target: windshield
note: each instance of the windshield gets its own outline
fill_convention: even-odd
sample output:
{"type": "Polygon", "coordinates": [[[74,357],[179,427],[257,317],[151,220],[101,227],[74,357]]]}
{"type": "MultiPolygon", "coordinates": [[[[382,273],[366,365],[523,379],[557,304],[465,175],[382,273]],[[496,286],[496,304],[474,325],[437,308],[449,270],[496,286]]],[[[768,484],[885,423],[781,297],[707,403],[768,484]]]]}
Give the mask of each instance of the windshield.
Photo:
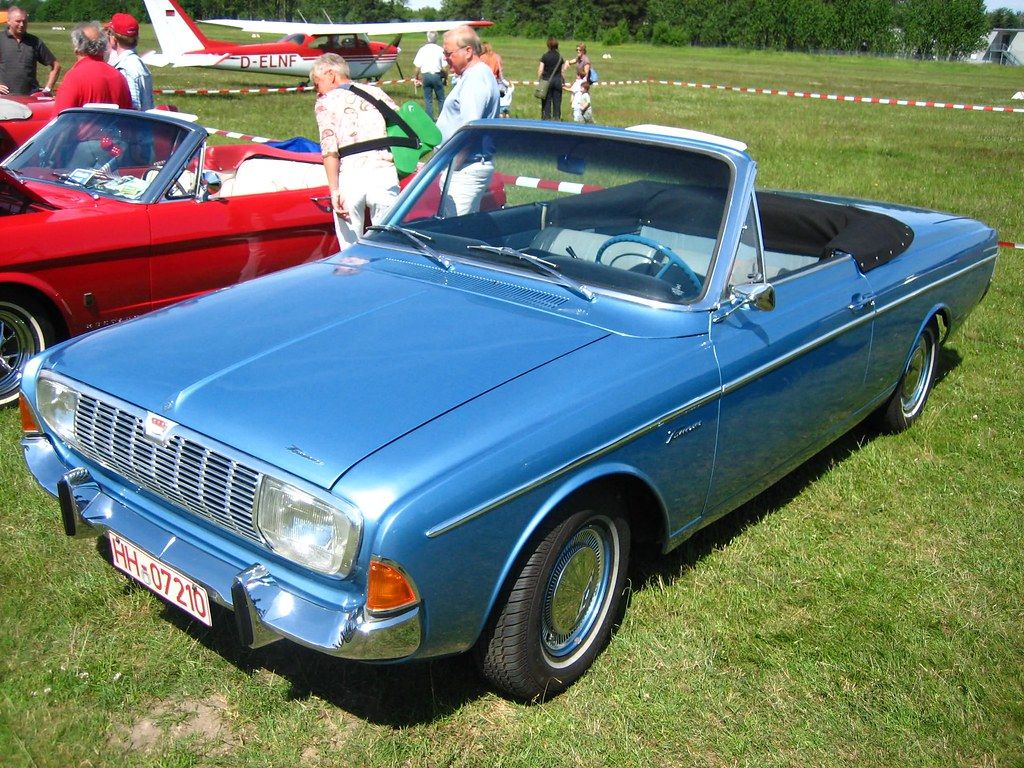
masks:
{"type": "MultiPolygon", "coordinates": [[[[702,294],[716,252],[732,181],[732,166],[721,158],[699,152],[589,134],[481,127],[461,131],[442,151],[442,156],[414,181],[415,196],[405,199],[389,218],[387,223],[415,231],[440,253],[460,259],[485,260],[528,269],[528,256],[556,270],[579,285],[643,299],[681,304],[692,302],[702,294]]],[[[395,232],[378,232],[372,238],[396,238],[395,232]]]]}
{"type": "Polygon", "coordinates": [[[189,133],[188,128],[142,118],[138,113],[99,110],[88,112],[71,112],[63,114],[35,138],[6,165],[22,177],[86,189],[125,200],[138,200],[150,188],[189,133]]]}

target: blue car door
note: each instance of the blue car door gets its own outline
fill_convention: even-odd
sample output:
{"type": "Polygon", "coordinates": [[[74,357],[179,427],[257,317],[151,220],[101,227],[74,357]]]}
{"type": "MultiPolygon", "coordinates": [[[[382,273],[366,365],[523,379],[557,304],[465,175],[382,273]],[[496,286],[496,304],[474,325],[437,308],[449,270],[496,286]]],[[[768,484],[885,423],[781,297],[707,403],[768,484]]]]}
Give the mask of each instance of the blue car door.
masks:
{"type": "Polygon", "coordinates": [[[742,242],[733,266],[731,284],[760,280],[761,275],[775,287],[776,307],[769,311],[746,306],[712,323],[711,338],[721,370],[722,386],[718,448],[706,514],[713,516],[737,507],[841,434],[863,416],[866,403],[864,384],[871,350],[873,315],[870,287],[850,255],[838,255],[823,260],[792,254],[762,253],[755,204],[751,203],[742,242]]]}

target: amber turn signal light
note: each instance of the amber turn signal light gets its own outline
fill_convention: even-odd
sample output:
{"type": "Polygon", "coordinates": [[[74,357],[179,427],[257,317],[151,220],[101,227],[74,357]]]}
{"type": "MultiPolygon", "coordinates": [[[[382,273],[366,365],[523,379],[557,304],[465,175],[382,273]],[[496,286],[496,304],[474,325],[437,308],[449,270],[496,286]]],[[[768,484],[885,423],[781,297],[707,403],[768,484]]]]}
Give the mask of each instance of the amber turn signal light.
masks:
{"type": "Polygon", "coordinates": [[[21,425],[23,434],[28,435],[36,435],[41,434],[41,430],[38,425],[26,398],[24,394],[20,392],[19,397],[19,407],[21,419],[21,425]]]}
{"type": "Polygon", "coordinates": [[[417,602],[417,598],[411,584],[402,571],[395,567],[378,560],[372,560],[370,564],[366,608],[372,611],[392,611],[417,602]]]}

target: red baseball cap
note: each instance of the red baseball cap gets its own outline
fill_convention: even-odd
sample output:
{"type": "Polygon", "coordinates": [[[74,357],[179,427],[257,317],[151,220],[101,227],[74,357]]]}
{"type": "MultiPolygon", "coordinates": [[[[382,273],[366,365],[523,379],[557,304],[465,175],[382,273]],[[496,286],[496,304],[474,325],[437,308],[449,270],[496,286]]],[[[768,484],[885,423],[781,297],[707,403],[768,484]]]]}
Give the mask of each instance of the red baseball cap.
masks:
{"type": "Polygon", "coordinates": [[[139,23],[132,14],[122,13],[115,13],[105,27],[111,30],[116,34],[127,37],[138,36],[140,27],[139,23]]]}

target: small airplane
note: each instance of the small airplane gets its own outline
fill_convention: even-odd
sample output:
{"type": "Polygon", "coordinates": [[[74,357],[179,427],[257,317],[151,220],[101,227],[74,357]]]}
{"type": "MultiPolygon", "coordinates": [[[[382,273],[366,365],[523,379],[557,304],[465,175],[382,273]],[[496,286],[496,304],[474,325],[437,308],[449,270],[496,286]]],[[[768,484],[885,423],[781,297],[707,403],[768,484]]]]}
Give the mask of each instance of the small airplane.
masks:
{"type": "Polygon", "coordinates": [[[220,19],[201,22],[236,28],[243,31],[285,35],[277,42],[245,44],[209,39],[176,0],[144,0],[162,51],[147,53],[142,59],[150,66],[207,67],[256,73],[308,77],[313,62],[324,53],[338,53],[349,63],[352,79],[378,79],[396,63],[400,50],[398,43],[403,34],[446,31],[460,25],[483,27],[492,25],[486,21],[462,21],[355,23],[336,24],[220,19]],[[370,35],[395,36],[391,44],[369,40],[370,35]]]}

